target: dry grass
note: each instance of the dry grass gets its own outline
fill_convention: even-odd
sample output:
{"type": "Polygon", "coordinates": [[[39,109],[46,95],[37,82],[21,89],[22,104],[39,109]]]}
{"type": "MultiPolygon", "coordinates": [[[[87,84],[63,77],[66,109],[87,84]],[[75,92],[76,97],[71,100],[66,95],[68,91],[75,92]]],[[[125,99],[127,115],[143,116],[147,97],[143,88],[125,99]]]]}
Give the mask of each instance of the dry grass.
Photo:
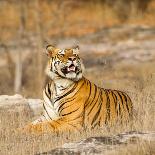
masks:
{"type": "MultiPolygon", "coordinates": [[[[137,66],[137,70],[134,68],[130,69],[126,77],[123,76],[127,73],[123,72],[123,67],[116,68],[108,72],[105,68],[104,71],[106,71],[101,73],[102,69],[98,73],[97,68],[91,69],[86,72],[86,76],[93,81],[94,81],[100,85],[106,87],[110,86],[112,88],[123,88],[128,91],[134,103],[135,115],[136,113],[133,123],[129,124],[126,126],[119,125],[114,127],[108,128],[104,127],[100,130],[89,132],[83,132],[82,134],[76,133],[72,134],[60,135],[45,134],[40,136],[32,135],[22,135],[13,131],[17,127],[22,126],[33,119],[31,115],[31,118],[29,113],[27,119],[17,116],[12,112],[10,113],[0,112],[0,117],[3,118],[3,122],[1,122],[1,126],[0,133],[1,131],[0,144],[0,154],[7,155],[14,155],[21,154],[28,155],[46,151],[58,147],[67,142],[75,141],[80,140],[87,137],[94,136],[108,136],[124,132],[131,131],[155,131],[155,119],[154,96],[155,90],[153,86],[155,82],[155,77],[152,73],[152,77],[144,77],[142,81],[137,80],[139,87],[134,88],[132,78],[138,76],[142,76],[136,71],[138,70],[146,69],[144,64],[143,68],[142,66],[137,66]],[[110,83],[105,86],[106,80],[112,78],[116,79],[110,85],[110,83]],[[109,72],[108,77],[104,77],[103,74],[107,74],[109,72]],[[110,72],[113,72],[113,76],[111,76],[110,72]],[[122,81],[118,83],[118,79],[122,81]],[[130,84],[127,87],[126,84],[130,84]]],[[[147,141],[137,141],[134,145],[128,144],[116,150],[116,152],[111,152],[111,154],[134,154],[143,155],[145,154],[152,155],[155,153],[154,151],[155,143],[147,141]]]]}

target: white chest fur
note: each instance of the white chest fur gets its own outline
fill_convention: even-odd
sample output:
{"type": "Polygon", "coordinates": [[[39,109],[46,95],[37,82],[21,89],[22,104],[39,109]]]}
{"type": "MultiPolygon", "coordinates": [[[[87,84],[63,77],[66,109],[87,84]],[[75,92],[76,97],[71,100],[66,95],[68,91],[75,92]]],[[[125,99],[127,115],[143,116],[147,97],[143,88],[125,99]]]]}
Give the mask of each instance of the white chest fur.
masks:
{"type": "Polygon", "coordinates": [[[66,79],[59,79],[54,81],[55,93],[54,95],[58,96],[62,94],[62,92],[63,94],[65,90],[66,92],[66,88],[67,90],[69,86],[70,87],[73,83],[73,81],[66,79]]]}
{"type": "Polygon", "coordinates": [[[47,120],[56,120],[61,117],[60,116],[58,112],[59,105],[60,105],[59,101],[56,101],[59,96],[60,96],[67,91],[69,87],[73,84],[73,81],[66,79],[64,79],[60,78],[62,79],[57,79],[52,82],[51,86],[52,96],[51,94],[51,99],[48,98],[44,90],[44,93],[43,91],[44,105],[44,116],[45,116],[47,120]]]}

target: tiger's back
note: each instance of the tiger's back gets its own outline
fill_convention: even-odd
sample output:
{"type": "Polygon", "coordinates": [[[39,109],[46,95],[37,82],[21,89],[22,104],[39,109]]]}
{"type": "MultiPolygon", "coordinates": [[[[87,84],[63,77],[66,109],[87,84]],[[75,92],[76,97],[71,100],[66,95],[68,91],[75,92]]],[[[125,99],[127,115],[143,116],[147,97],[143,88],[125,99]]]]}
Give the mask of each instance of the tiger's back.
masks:
{"type": "Polygon", "coordinates": [[[102,126],[105,124],[112,125],[119,121],[122,122],[128,122],[130,119],[132,115],[132,102],[128,95],[124,92],[116,90],[106,89],[105,89],[98,87],[94,84],[89,82],[90,88],[90,95],[88,99],[87,103],[85,103],[85,113],[86,121],[88,125],[90,128],[94,128],[97,126],[102,126]]]}

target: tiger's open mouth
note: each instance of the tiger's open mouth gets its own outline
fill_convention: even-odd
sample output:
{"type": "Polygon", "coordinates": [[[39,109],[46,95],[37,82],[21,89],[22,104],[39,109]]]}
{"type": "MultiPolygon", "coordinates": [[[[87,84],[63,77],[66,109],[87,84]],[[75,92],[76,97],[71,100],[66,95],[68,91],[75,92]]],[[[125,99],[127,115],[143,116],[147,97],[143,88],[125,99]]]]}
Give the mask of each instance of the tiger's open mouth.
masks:
{"type": "Polygon", "coordinates": [[[67,74],[71,72],[75,72],[76,73],[78,69],[74,64],[69,65],[71,66],[67,66],[61,69],[61,71],[65,74],[67,74]]]}
{"type": "Polygon", "coordinates": [[[76,68],[74,65],[75,64],[71,64],[68,68],[67,66],[67,71],[70,72],[75,72],[76,68]]]}

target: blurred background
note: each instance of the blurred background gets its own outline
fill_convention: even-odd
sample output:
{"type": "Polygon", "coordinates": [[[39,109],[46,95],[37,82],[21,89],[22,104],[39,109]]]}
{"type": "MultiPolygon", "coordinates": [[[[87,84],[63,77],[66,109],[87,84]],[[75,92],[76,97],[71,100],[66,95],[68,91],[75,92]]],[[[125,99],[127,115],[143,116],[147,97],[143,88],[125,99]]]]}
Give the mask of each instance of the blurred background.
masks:
{"type": "Polygon", "coordinates": [[[0,94],[6,94],[11,95],[17,93],[21,94],[25,97],[33,97],[42,98],[42,89],[47,80],[44,70],[47,62],[47,57],[45,53],[45,48],[47,44],[52,44],[60,48],[72,47],[77,44],[80,46],[81,53],[80,53],[86,67],[85,76],[90,80],[100,86],[107,88],[119,89],[133,93],[137,91],[137,88],[140,91],[146,87],[146,83],[148,84],[155,76],[155,0],[77,0],[21,0],[0,0],[0,94]]]}

